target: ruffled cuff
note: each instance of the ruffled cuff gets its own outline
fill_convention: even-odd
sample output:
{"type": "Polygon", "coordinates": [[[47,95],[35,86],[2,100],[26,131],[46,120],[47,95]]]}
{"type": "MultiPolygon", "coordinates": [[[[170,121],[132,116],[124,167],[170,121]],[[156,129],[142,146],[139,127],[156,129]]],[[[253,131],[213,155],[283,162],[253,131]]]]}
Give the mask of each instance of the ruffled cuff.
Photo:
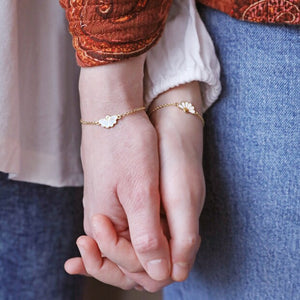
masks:
{"type": "Polygon", "coordinates": [[[154,99],[160,94],[176,86],[193,81],[200,82],[203,101],[203,112],[216,101],[221,91],[220,72],[220,65],[215,53],[214,47],[211,39],[199,15],[193,0],[174,0],[170,11],[168,20],[163,34],[157,45],[150,50],[147,55],[145,78],[145,103],[148,107],[154,99]]]}
{"type": "Polygon", "coordinates": [[[77,62],[82,67],[87,67],[101,65],[122,60],[130,57],[137,56],[145,52],[154,45],[159,38],[161,36],[172,0],[140,0],[136,1],[122,0],[60,0],[60,3],[66,11],[66,15],[69,22],[69,30],[73,38],[73,45],[76,51],[77,62]]]}

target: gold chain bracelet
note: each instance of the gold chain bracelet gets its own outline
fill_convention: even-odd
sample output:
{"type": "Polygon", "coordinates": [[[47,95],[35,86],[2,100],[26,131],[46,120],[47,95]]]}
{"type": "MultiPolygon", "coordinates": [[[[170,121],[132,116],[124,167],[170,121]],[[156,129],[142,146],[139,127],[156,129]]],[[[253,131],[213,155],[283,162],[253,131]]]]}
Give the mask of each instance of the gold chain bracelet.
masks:
{"type": "Polygon", "coordinates": [[[203,114],[201,114],[195,110],[195,108],[192,103],[185,101],[182,102],[178,103],[179,102],[172,103],[162,104],[156,107],[149,112],[148,113],[149,116],[156,111],[160,110],[160,109],[172,106],[174,106],[178,108],[182,111],[186,113],[192,114],[198,117],[201,121],[204,127],[205,123],[204,119],[202,115],[203,114]]]}
{"type": "Polygon", "coordinates": [[[145,107],[140,107],[124,113],[122,114],[112,115],[108,115],[104,118],[99,120],[93,121],[85,121],[81,119],[80,122],[83,125],[95,125],[103,127],[107,129],[114,127],[117,124],[118,120],[119,120],[129,115],[134,114],[138,112],[146,110],[145,109],[145,107]]]}

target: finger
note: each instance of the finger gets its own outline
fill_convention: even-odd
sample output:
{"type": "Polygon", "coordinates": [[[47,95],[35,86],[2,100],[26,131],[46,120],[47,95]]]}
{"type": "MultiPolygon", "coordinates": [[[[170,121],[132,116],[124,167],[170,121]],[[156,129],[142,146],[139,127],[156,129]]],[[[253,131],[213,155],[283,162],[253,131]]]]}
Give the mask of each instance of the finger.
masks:
{"type": "Polygon", "coordinates": [[[82,275],[90,277],[85,268],[84,265],[83,261],[81,257],[73,257],[75,258],[68,259],[65,263],[64,268],[67,273],[71,275],[82,275]]]}
{"type": "Polygon", "coordinates": [[[125,270],[121,269],[124,273],[127,276],[136,282],[139,285],[136,287],[143,287],[143,290],[145,290],[152,293],[160,291],[163,288],[168,285],[172,283],[172,280],[170,279],[159,281],[154,280],[151,278],[149,276],[146,272],[134,273],[130,273],[125,270]]]}
{"type": "Polygon", "coordinates": [[[199,234],[199,219],[203,201],[204,193],[200,189],[204,186],[202,183],[202,179],[196,180],[195,184],[188,182],[179,175],[174,175],[171,187],[166,181],[162,185],[162,196],[164,205],[166,212],[171,237],[170,246],[172,258],[172,279],[176,281],[182,281],[186,279],[192,266],[201,241],[199,234]]]}
{"type": "Polygon", "coordinates": [[[104,255],[111,261],[132,273],[137,272],[141,272],[144,270],[137,257],[131,243],[123,237],[118,236],[116,231],[112,223],[108,217],[99,214],[94,216],[92,220],[93,230],[93,235],[103,255],[104,255]]]}
{"type": "Polygon", "coordinates": [[[160,223],[160,200],[158,190],[156,193],[155,189],[150,188],[147,190],[140,190],[146,188],[142,186],[128,199],[131,199],[123,204],[128,219],[131,241],[137,256],[143,267],[152,279],[157,280],[164,280],[170,277],[170,257],[168,241],[164,235],[160,223]]]}
{"type": "Polygon", "coordinates": [[[113,263],[107,259],[102,257],[96,242],[91,238],[87,236],[82,236],[78,238],[77,243],[85,268],[88,274],[98,280],[104,283],[119,287],[126,290],[134,288],[137,285],[134,281],[126,277],[122,271],[113,263]]]}
{"type": "Polygon", "coordinates": [[[166,214],[163,215],[162,213],[160,216],[160,221],[163,232],[163,233],[167,239],[168,240],[170,240],[170,234],[167,220],[166,215],[166,214]]]}

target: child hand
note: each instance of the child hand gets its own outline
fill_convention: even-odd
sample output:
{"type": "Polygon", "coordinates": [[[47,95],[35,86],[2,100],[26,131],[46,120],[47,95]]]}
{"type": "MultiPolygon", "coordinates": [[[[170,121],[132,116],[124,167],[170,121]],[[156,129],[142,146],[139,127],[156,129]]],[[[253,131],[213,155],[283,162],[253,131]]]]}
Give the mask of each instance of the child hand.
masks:
{"type": "MultiPolygon", "coordinates": [[[[189,272],[193,264],[197,251],[200,245],[199,227],[198,223],[200,214],[204,203],[205,191],[205,186],[202,165],[203,131],[203,125],[200,119],[194,115],[185,113],[176,107],[170,106],[156,111],[151,114],[150,118],[157,131],[159,142],[160,170],[160,191],[161,199],[167,218],[170,235],[170,245],[172,265],[172,279],[176,281],[181,281],[187,278],[189,272]]],[[[195,107],[196,111],[201,112],[201,96],[198,82],[192,82],[170,90],[157,98],[151,106],[149,111],[162,104],[186,101],[191,102],[195,107]]]]}

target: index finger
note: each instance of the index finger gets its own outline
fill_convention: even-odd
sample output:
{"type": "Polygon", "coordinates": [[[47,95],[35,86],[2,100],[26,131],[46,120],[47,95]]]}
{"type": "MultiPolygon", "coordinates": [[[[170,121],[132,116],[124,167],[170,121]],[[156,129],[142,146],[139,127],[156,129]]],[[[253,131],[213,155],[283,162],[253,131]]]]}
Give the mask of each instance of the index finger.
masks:
{"type": "Polygon", "coordinates": [[[158,189],[140,187],[141,191],[135,191],[130,200],[126,202],[123,206],[128,218],[131,241],[137,256],[143,267],[151,278],[155,280],[165,280],[169,278],[171,269],[169,245],[167,239],[164,234],[160,222],[160,199],[158,189]]]}

